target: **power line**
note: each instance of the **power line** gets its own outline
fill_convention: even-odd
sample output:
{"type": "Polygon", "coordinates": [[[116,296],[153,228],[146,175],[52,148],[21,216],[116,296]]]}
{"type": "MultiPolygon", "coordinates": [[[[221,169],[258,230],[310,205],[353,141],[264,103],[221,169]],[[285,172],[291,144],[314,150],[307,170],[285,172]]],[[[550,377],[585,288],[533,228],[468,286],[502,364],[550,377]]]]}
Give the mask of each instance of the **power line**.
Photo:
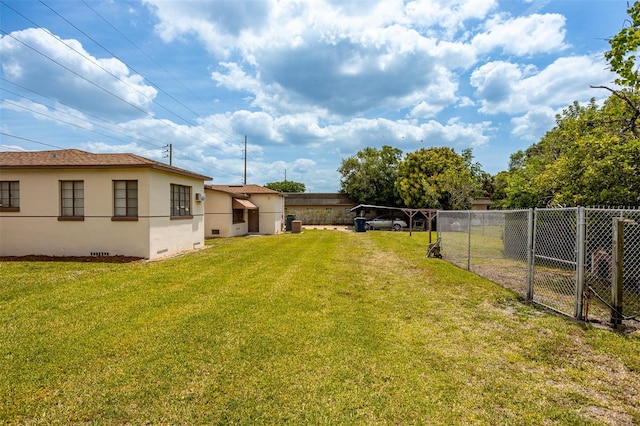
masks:
{"type": "MultiPolygon", "coordinates": [[[[85,0],[81,0],[83,4],[101,19],[123,38],[128,42],[168,76],[184,89],[188,91],[193,97],[197,99],[206,107],[206,103],[200,97],[188,88],[179,80],[157,62],[123,33],[119,30],[98,12],[88,4],[85,0]]],[[[189,111],[200,118],[204,118],[164,90],[157,85],[153,83],[150,79],[146,78],[151,84],[189,111]]],[[[233,139],[236,137],[228,133],[221,128],[214,125],[215,124],[207,123],[212,127],[233,139]]],[[[140,72],[136,71],[120,58],[119,59],[137,73],[142,75],[140,72]]],[[[115,57],[118,57],[114,54],[115,57]]]]}
{"type": "Polygon", "coordinates": [[[85,81],[108,94],[136,109],[155,120],[161,121],[165,125],[173,128],[177,131],[199,142],[200,140],[181,129],[170,121],[162,121],[155,117],[149,112],[131,103],[125,99],[106,89],[56,60],[51,57],[10,34],[0,28],[0,32],[42,56],[51,61],[85,81]]]}
{"type": "Polygon", "coordinates": [[[67,149],[65,148],[54,145],[26,138],[0,131],[0,134],[6,136],[25,141],[42,145],[60,149],[67,149]]]}
{"type": "MultiPolygon", "coordinates": [[[[47,118],[78,128],[82,130],[91,132],[101,136],[106,137],[121,142],[129,142],[107,134],[83,127],[73,122],[67,121],[62,119],[33,109],[6,99],[2,102],[47,118]]],[[[53,108],[58,113],[71,117],[76,121],[81,121],[89,124],[90,125],[100,127],[109,131],[114,131],[107,127],[73,115],[63,111],[53,108]]],[[[2,88],[2,90],[18,96],[20,95],[2,88]]],[[[31,101],[39,105],[41,104],[31,99],[25,97],[21,97],[31,101]]],[[[155,147],[161,147],[157,145],[151,145],[155,147]]],[[[140,141],[146,143],[148,142],[140,141]]]]}
{"type": "MultiPolygon", "coordinates": [[[[147,79],[148,83],[204,122],[197,125],[156,101],[103,67],[93,59],[75,49],[49,32],[49,35],[83,58],[101,69],[108,74],[187,124],[196,128],[202,125],[218,130],[208,135],[223,142],[226,141],[216,133],[228,136],[234,141],[237,137],[230,134],[196,112],[156,84],[147,79]]],[[[73,70],[54,58],[14,36],[0,29],[0,33],[5,35],[78,77],[113,97],[148,116],[154,120],[160,120],[144,109],[128,101],[117,94],[73,70]]],[[[83,4],[107,24],[111,28],[145,56],[157,67],[206,106],[205,102],[159,64],[85,1],[82,0],[83,4]]],[[[76,30],[92,41],[110,55],[119,60],[133,72],[141,76],[142,74],[121,59],[113,52],[44,2],[40,0],[40,3],[76,30]]],[[[161,120],[163,124],[199,142],[202,140],[183,130],[169,120],[161,120]]],[[[43,27],[15,9],[4,1],[0,0],[1,3],[12,11],[37,27],[43,27]]],[[[121,127],[120,125],[109,121],[77,108],[65,105],[86,115],[94,117],[111,125],[121,127]]],[[[74,125],[56,117],[36,111],[30,110],[33,113],[39,114],[66,124],[74,125]]],[[[16,86],[50,99],[59,104],[64,105],[62,102],[24,87],[16,84],[16,86]]],[[[104,128],[111,132],[119,133],[114,129],[103,126],[89,120],[83,120],[93,125],[104,128]]],[[[112,136],[75,126],[84,130],[117,140],[112,136]]],[[[54,107],[42,104],[49,109],[64,114],[64,112],[54,107]]],[[[40,104],[42,103],[14,93],[16,95],[40,104]]],[[[140,140],[140,142],[146,143],[157,148],[160,146],[140,140]]],[[[27,110],[29,109],[19,104],[12,105],[27,110]]],[[[28,141],[32,140],[25,138],[21,138],[14,135],[7,135],[28,141]]],[[[42,144],[49,146],[54,145],[42,144]]]]}
{"type": "MultiPolygon", "coordinates": [[[[154,147],[161,148],[161,146],[156,144],[155,141],[142,134],[130,131],[130,129],[124,128],[121,124],[110,121],[84,110],[79,110],[47,95],[26,87],[4,78],[0,76],[0,80],[47,99],[61,105],[80,112],[85,115],[110,125],[114,127],[108,128],[86,119],[86,121],[94,125],[108,129],[110,131],[122,134],[123,136],[134,137],[142,142],[154,147]],[[146,139],[150,141],[149,143],[141,139],[146,139]]],[[[39,101],[11,91],[3,87],[2,90],[31,101],[38,104],[42,104],[39,101]]],[[[56,108],[51,108],[64,114],[70,115],[72,114],[65,113],[56,108]]]]}

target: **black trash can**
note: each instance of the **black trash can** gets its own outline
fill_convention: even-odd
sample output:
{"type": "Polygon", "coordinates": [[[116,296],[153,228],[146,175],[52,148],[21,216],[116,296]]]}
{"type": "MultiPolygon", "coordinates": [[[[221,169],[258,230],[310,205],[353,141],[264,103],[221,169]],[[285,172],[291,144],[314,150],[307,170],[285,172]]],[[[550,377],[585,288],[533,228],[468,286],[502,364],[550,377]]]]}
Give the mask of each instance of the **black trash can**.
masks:
{"type": "Polygon", "coordinates": [[[358,217],[354,218],[354,228],[355,232],[366,232],[366,223],[367,219],[363,217],[358,217]]]}
{"type": "Polygon", "coordinates": [[[287,214],[286,217],[286,231],[291,232],[292,230],[292,223],[296,218],[297,217],[293,214],[287,214]]]}

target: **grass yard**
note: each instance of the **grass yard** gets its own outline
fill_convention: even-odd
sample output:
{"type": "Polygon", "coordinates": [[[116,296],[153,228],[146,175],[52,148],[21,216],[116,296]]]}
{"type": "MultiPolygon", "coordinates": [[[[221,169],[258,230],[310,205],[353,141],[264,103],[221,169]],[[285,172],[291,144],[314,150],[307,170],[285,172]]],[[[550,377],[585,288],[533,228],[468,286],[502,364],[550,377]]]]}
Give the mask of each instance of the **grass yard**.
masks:
{"type": "Polygon", "coordinates": [[[0,262],[0,424],[353,424],[540,424],[631,425],[640,423],[640,335],[621,336],[609,331],[588,327],[520,303],[515,294],[443,261],[424,257],[429,238],[427,233],[371,232],[361,233],[315,230],[298,234],[213,240],[205,250],[165,261],[122,264],[55,262],[0,262]]]}

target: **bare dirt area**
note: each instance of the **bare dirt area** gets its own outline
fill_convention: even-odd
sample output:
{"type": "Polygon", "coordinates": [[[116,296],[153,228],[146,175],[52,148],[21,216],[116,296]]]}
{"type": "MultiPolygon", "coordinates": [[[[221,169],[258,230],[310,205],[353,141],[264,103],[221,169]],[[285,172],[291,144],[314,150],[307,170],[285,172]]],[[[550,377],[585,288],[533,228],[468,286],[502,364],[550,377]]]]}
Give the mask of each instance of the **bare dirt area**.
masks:
{"type": "Polygon", "coordinates": [[[35,255],[29,255],[25,256],[0,256],[0,262],[9,262],[13,261],[28,262],[81,262],[104,263],[129,263],[144,260],[143,258],[126,256],[57,256],[35,255]]]}

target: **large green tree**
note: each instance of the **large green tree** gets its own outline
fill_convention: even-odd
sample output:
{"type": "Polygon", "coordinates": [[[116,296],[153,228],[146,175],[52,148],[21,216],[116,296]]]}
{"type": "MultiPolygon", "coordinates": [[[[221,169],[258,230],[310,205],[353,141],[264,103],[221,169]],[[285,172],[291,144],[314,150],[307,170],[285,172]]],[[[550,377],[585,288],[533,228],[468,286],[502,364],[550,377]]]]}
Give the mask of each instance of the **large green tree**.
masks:
{"type": "Polygon", "coordinates": [[[615,80],[615,83],[633,90],[640,90],[640,76],[638,68],[636,65],[636,54],[637,50],[640,45],[640,2],[635,1],[632,5],[628,7],[627,12],[629,19],[626,24],[615,36],[608,40],[612,50],[605,53],[605,57],[611,68],[618,76],[615,80]]]}
{"type": "Polygon", "coordinates": [[[620,31],[608,41],[611,48],[604,56],[617,76],[614,82],[620,87],[595,86],[609,91],[611,95],[600,108],[592,101],[584,107],[575,102],[556,117],[556,126],[538,142],[525,151],[520,151],[513,155],[509,171],[496,175],[497,190],[494,196],[503,198],[495,200],[497,205],[507,208],[530,207],[559,204],[564,205],[640,205],[640,197],[640,74],[638,69],[636,53],[640,43],[640,2],[635,2],[627,8],[629,19],[620,31]]]}
{"type": "Polygon", "coordinates": [[[266,183],[264,186],[267,188],[281,192],[305,192],[306,188],[305,184],[300,182],[290,181],[285,180],[285,181],[274,182],[266,183]]]}
{"type": "Polygon", "coordinates": [[[471,150],[466,150],[460,155],[448,147],[438,147],[434,148],[424,148],[412,153],[407,154],[404,160],[400,163],[396,185],[398,192],[406,206],[413,208],[470,209],[472,199],[482,193],[482,183],[484,176],[478,163],[473,163],[471,150]]]}
{"type": "Polygon", "coordinates": [[[368,147],[356,153],[355,155],[342,160],[341,167],[337,170],[341,175],[341,191],[349,196],[352,201],[362,204],[372,204],[390,206],[398,206],[399,198],[395,188],[395,181],[397,177],[397,170],[402,154],[400,149],[386,145],[379,149],[368,147]]]}
{"type": "MultiPolygon", "coordinates": [[[[575,102],[556,117],[556,126],[539,141],[525,151],[520,151],[513,155],[509,171],[500,176],[501,193],[505,198],[496,203],[502,207],[509,208],[542,207],[552,205],[636,205],[640,203],[640,141],[628,127],[625,115],[628,111],[626,100],[614,94],[599,108],[594,100],[584,106],[575,102]]],[[[638,102],[637,95],[626,91],[623,95],[634,102],[638,102]]]]}

